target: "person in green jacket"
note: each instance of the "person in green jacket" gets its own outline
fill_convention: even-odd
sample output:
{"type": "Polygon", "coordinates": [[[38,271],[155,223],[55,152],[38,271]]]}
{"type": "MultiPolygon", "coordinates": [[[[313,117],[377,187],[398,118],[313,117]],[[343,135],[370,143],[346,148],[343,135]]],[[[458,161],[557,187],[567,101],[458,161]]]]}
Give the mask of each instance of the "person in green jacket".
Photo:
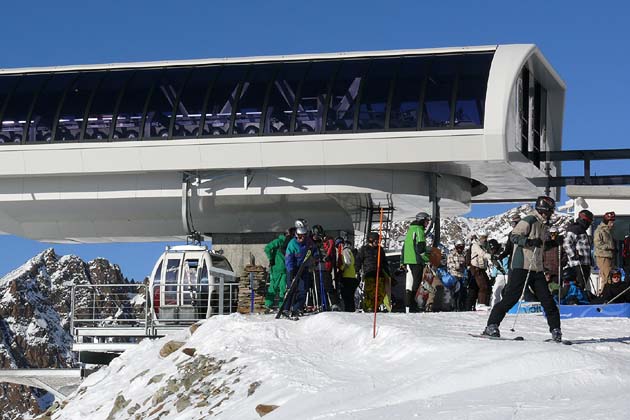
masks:
{"type": "Polygon", "coordinates": [[[264,250],[269,261],[270,271],[270,281],[268,287],[264,305],[266,310],[273,310],[275,299],[278,298],[278,308],[282,305],[287,284],[286,279],[285,255],[288,244],[296,233],[293,227],[286,230],[284,234],[280,234],[276,239],[267,244],[264,250]]]}
{"type": "Polygon", "coordinates": [[[421,212],[416,215],[416,219],[410,225],[405,238],[402,253],[402,264],[407,266],[407,270],[412,276],[407,275],[405,299],[405,305],[408,312],[418,312],[417,304],[415,300],[415,296],[420,285],[424,267],[428,260],[425,234],[428,227],[431,222],[431,217],[425,212],[421,212]]]}

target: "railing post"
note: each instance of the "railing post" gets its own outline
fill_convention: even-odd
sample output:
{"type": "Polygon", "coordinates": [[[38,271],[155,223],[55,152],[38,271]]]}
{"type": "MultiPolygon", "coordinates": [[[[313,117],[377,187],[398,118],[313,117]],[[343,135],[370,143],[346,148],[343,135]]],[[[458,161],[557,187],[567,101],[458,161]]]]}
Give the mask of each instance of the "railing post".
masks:
{"type": "Polygon", "coordinates": [[[71,294],[71,298],[70,319],[70,333],[74,340],[75,337],[74,328],[75,307],[75,291],[76,285],[74,284],[72,285],[71,294]]]}
{"type": "Polygon", "coordinates": [[[254,313],[254,302],[255,298],[254,283],[254,273],[250,271],[249,276],[250,292],[250,313],[254,313]]]}
{"type": "Polygon", "coordinates": [[[222,274],[219,278],[219,309],[218,313],[221,315],[225,314],[224,313],[224,293],[225,283],[223,275],[222,274]]]}
{"type": "Polygon", "coordinates": [[[145,297],[145,334],[148,336],[152,327],[152,318],[150,315],[150,310],[151,306],[150,302],[151,296],[151,291],[148,286],[148,285],[143,284],[144,291],[145,297]]]}

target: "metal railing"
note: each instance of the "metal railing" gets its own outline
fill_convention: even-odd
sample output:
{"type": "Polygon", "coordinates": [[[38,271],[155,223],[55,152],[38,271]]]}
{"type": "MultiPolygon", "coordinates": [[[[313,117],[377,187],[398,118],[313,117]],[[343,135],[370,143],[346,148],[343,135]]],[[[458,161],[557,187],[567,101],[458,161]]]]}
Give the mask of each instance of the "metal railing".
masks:
{"type": "Polygon", "coordinates": [[[71,331],[78,327],[138,326],[144,327],[147,323],[147,288],[145,284],[87,284],[83,285],[73,285],[71,293],[71,331]]]}
{"type": "Polygon", "coordinates": [[[211,282],[198,284],[156,284],[151,287],[144,284],[89,284],[72,286],[70,326],[75,343],[109,344],[134,343],[140,338],[164,335],[166,331],[185,327],[200,320],[219,314],[227,315],[236,312],[238,301],[238,282],[233,272],[212,267],[208,269],[211,282]],[[160,303],[158,307],[153,306],[156,301],[160,303]]]}

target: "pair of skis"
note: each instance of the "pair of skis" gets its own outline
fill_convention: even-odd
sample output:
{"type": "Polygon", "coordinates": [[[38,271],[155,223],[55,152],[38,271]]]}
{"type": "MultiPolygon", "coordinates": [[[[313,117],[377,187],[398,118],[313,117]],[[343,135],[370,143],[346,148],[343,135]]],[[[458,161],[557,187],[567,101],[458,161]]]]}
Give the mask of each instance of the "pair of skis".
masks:
{"type": "MultiPolygon", "coordinates": [[[[469,334],[469,335],[476,338],[480,338],[493,340],[516,341],[525,341],[525,338],[521,336],[511,337],[513,338],[501,337],[494,337],[486,335],[478,334],[471,334],[473,333],[469,334]]],[[[566,340],[556,341],[552,339],[545,339],[544,342],[552,342],[560,344],[568,345],[572,345],[573,343],[572,341],[566,340]]]]}
{"type": "Polygon", "coordinates": [[[290,286],[285,292],[283,303],[280,307],[275,317],[277,320],[284,315],[288,319],[297,321],[299,317],[290,315],[291,308],[292,308],[294,303],[297,292],[298,287],[298,283],[309,259],[311,258],[312,254],[312,250],[309,249],[305,255],[294,277],[293,278],[290,286]],[[289,313],[289,315],[285,314],[285,311],[289,313]]]}

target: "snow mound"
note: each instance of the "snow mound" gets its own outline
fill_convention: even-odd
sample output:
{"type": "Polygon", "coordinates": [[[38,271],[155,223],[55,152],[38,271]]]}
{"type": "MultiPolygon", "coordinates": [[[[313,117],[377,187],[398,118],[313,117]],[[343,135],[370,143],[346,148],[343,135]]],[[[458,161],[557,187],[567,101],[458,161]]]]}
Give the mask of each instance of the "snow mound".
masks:
{"type": "MultiPolygon", "coordinates": [[[[578,319],[563,321],[564,336],[575,341],[573,347],[543,342],[549,335],[545,319],[538,315],[525,315],[518,318],[517,333],[526,336],[526,341],[497,341],[470,337],[468,333],[482,331],[488,313],[469,313],[431,314],[379,314],[376,340],[372,338],[372,314],[327,313],[306,317],[297,322],[275,319],[269,315],[215,317],[205,321],[192,335],[189,329],[155,341],[146,340],[85,380],[75,394],[51,415],[53,419],[123,419],[132,418],[189,419],[259,419],[256,409],[260,404],[278,406],[266,419],[454,419],[564,419],[589,418],[626,419],[630,401],[622,391],[630,386],[630,339],[627,335],[630,319],[578,319]],[[168,342],[179,348],[164,358],[159,355],[168,342]]],[[[503,325],[504,335],[510,335],[513,318],[508,316],[503,325]]]]}

